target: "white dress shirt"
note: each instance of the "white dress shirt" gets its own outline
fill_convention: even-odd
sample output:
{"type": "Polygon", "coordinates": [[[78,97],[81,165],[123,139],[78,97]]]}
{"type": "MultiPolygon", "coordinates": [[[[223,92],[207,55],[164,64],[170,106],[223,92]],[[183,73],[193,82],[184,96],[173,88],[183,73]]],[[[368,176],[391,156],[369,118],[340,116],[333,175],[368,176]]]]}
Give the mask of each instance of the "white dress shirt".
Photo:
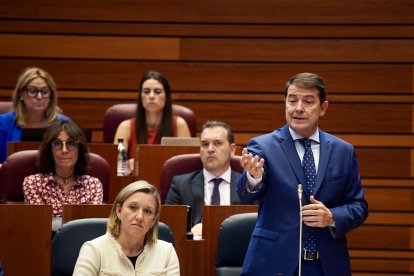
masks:
{"type": "Polygon", "coordinates": [[[214,182],[212,180],[219,177],[223,179],[221,183],[219,185],[220,201],[220,205],[231,205],[230,196],[231,188],[230,190],[231,184],[230,186],[231,176],[231,168],[229,165],[229,168],[221,175],[220,176],[216,176],[212,174],[205,169],[203,169],[204,181],[204,201],[205,205],[211,205],[211,199],[213,191],[214,186],[214,182]]]}
{"type": "MultiPolygon", "coordinates": [[[[311,139],[311,147],[314,157],[316,173],[318,170],[319,161],[320,153],[320,149],[319,128],[317,128],[317,129],[314,134],[313,134],[309,137],[305,137],[311,139]]],[[[303,162],[303,158],[304,156],[305,150],[303,146],[299,141],[300,139],[305,138],[294,132],[294,130],[289,127],[289,131],[294,141],[295,147],[300,159],[301,163],[303,162]]],[[[262,179],[262,177],[256,179],[251,176],[247,171],[247,175],[248,187],[251,191],[258,190],[258,188],[257,184],[261,183],[262,179]]]]}

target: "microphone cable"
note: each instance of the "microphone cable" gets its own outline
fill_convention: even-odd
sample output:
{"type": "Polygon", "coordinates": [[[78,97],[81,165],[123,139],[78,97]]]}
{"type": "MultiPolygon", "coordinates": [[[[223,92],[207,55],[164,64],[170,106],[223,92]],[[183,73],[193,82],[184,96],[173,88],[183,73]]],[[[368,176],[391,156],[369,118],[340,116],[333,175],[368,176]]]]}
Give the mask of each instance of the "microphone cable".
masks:
{"type": "Polygon", "coordinates": [[[302,257],[302,226],[303,222],[302,215],[302,195],[303,191],[302,184],[298,184],[298,191],[299,207],[300,213],[299,211],[300,216],[299,233],[299,257],[298,272],[298,276],[301,276],[302,257]]]}

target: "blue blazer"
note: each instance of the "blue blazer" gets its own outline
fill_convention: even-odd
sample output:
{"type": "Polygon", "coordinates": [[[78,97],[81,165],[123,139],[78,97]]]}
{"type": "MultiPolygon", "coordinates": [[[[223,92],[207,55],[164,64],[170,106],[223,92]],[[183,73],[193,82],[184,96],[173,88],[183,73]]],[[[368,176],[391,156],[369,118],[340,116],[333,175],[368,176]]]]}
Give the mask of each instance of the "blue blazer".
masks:
{"type": "MultiPolygon", "coordinates": [[[[248,144],[248,151],[265,159],[263,179],[259,191],[252,193],[246,192],[246,171],[241,177],[238,184],[238,191],[242,201],[259,201],[258,219],[248,249],[241,275],[250,275],[273,276],[277,274],[293,275],[298,265],[300,208],[297,189],[299,184],[306,183],[302,166],[287,124],[274,132],[251,139],[248,144]]],[[[351,275],[350,263],[345,234],[363,223],[368,215],[368,205],[365,199],[358,168],[355,151],[353,146],[338,138],[324,132],[320,131],[320,156],[315,193],[315,199],[324,203],[331,211],[335,220],[335,234],[332,235],[330,227],[316,228],[316,234],[322,268],[325,275],[351,275]]],[[[309,204],[309,193],[304,186],[302,201],[304,206],[309,204]]],[[[303,225],[303,240],[309,234],[309,227],[303,225]]]]}
{"type": "MultiPolygon", "coordinates": [[[[192,225],[194,225],[201,222],[202,218],[202,211],[204,204],[204,180],[203,169],[190,173],[174,176],[168,193],[165,202],[168,205],[187,205],[191,206],[192,225]]],[[[240,199],[236,190],[236,187],[241,174],[233,170],[231,171],[230,188],[230,200],[232,205],[237,204],[241,204],[240,199]]]]}
{"type": "MultiPolygon", "coordinates": [[[[7,143],[13,141],[21,141],[21,131],[22,131],[21,127],[16,124],[15,116],[15,112],[7,112],[9,113],[0,114],[0,163],[3,163],[7,158],[7,143]]],[[[57,116],[57,120],[69,120],[69,118],[63,115],[59,114],[57,116]]]]}

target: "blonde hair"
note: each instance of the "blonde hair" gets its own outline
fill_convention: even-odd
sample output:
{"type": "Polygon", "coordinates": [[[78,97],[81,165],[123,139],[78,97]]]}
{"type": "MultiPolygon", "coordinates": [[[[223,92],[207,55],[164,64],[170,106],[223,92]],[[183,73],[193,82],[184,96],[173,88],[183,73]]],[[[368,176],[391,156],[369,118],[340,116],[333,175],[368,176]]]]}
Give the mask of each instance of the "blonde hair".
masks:
{"type": "Polygon", "coordinates": [[[158,192],[154,186],[143,180],[139,180],[128,185],[121,190],[117,196],[114,202],[110,213],[108,222],[107,229],[114,237],[118,237],[120,233],[121,222],[117,215],[117,207],[118,205],[122,207],[123,204],[129,197],[138,192],[141,192],[150,195],[154,198],[156,202],[156,206],[155,215],[157,217],[153,227],[147,232],[145,236],[145,240],[147,244],[152,244],[156,242],[158,238],[158,224],[161,205],[160,197],[158,192]]]}
{"type": "Polygon", "coordinates": [[[21,127],[25,127],[27,125],[25,107],[24,103],[21,99],[21,95],[23,92],[23,90],[32,80],[40,77],[46,82],[48,86],[51,91],[49,104],[44,113],[44,119],[48,125],[57,118],[56,106],[57,108],[57,94],[56,85],[53,79],[49,73],[42,69],[35,67],[28,67],[30,68],[25,68],[19,77],[14,91],[12,96],[13,106],[16,113],[16,124],[21,127]]]}

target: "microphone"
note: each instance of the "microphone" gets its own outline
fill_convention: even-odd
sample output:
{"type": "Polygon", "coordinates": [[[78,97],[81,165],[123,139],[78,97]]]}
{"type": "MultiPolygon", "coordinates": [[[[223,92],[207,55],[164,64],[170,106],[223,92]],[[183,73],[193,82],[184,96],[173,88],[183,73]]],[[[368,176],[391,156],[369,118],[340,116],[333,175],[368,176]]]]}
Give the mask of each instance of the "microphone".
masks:
{"type": "Polygon", "coordinates": [[[300,225],[299,230],[299,257],[298,272],[298,276],[301,276],[302,257],[302,222],[303,224],[302,217],[302,197],[303,191],[302,184],[298,184],[298,190],[297,188],[298,193],[299,205],[300,225]]]}
{"type": "Polygon", "coordinates": [[[301,201],[303,192],[302,184],[298,184],[298,197],[300,201],[300,203],[301,205],[301,201]]]}

